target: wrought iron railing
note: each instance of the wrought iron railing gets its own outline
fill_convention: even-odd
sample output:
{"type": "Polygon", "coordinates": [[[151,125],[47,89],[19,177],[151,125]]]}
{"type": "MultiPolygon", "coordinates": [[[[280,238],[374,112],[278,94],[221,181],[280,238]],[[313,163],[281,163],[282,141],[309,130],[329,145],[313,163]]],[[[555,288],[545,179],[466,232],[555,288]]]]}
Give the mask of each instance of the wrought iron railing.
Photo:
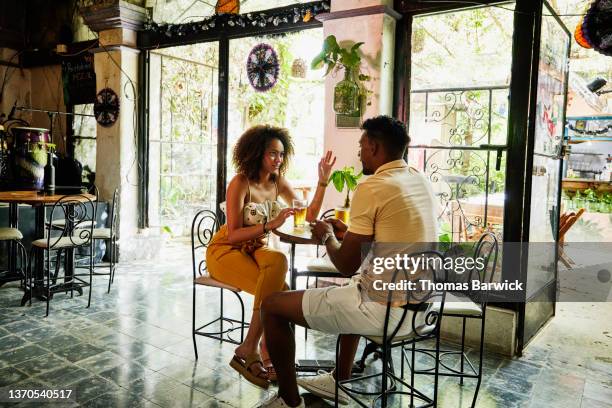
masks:
{"type": "Polygon", "coordinates": [[[500,229],[503,219],[505,164],[507,125],[508,86],[493,86],[489,87],[422,89],[411,91],[409,130],[412,139],[409,150],[409,163],[423,172],[432,183],[440,204],[439,218],[441,227],[441,236],[446,234],[452,242],[469,240],[485,230],[500,229]]]}

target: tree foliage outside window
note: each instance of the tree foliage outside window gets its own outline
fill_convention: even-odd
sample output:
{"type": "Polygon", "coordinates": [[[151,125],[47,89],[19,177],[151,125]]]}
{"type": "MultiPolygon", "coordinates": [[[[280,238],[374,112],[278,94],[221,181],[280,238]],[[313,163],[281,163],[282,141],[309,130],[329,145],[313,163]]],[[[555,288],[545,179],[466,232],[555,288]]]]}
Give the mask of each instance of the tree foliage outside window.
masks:
{"type": "MultiPolygon", "coordinates": [[[[214,209],[216,204],[217,128],[217,108],[218,48],[209,44],[195,44],[154,51],[152,61],[152,70],[159,69],[158,83],[151,83],[152,87],[159,87],[159,98],[151,98],[151,115],[157,126],[150,126],[150,176],[149,195],[150,207],[159,215],[150,216],[151,226],[156,224],[175,235],[186,234],[189,230],[189,223],[198,207],[214,209]]],[[[295,184],[316,184],[316,165],[323,149],[323,103],[324,97],[323,72],[309,71],[304,79],[291,77],[291,65],[297,57],[307,61],[316,53],[322,40],[322,29],[311,29],[283,36],[265,37],[252,37],[230,41],[228,120],[227,181],[235,174],[231,161],[231,152],[236,140],[248,127],[258,124],[269,124],[289,128],[296,148],[296,154],[288,170],[287,177],[295,184]],[[257,92],[250,86],[246,74],[246,59],[253,46],[262,42],[272,45],[279,58],[280,72],[277,84],[270,91],[263,93],[257,92]]]]}

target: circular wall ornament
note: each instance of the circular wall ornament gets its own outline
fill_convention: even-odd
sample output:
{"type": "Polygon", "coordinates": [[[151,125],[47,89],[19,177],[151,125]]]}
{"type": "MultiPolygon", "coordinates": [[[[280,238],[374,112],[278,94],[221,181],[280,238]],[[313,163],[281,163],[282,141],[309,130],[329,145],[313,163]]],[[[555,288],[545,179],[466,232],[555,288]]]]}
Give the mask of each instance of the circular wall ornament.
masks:
{"type": "Polygon", "coordinates": [[[247,76],[252,87],[259,92],[265,92],[274,87],[277,81],[279,73],[279,64],[277,55],[273,48],[270,45],[262,43],[255,46],[249,53],[247,61],[247,76]]]}
{"type": "Polygon", "coordinates": [[[94,116],[99,124],[104,127],[110,127],[116,122],[119,112],[119,99],[116,93],[111,88],[104,88],[97,93],[94,105],[94,116]]]}

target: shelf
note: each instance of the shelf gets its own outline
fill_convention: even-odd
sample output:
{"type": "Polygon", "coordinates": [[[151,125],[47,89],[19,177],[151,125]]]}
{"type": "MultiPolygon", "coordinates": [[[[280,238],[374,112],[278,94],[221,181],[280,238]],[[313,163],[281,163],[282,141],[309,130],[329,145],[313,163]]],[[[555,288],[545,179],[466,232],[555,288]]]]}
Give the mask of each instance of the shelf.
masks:
{"type": "Polygon", "coordinates": [[[570,152],[570,155],[575,155],[573,154],[580,155],[589,155],[598,156],[602,156],[605,154],[601,153],[583,152],[570,152]]]}
{"type": "Polygon", "coordinates": [[[589,138],[573,137],[569,137],[571,138],[567,138],[570,144],[586,142],[594,141],[595,142],[608,141],[612,141],[612,137],[589,138]]]}
{"type": "Polygon", "coordinates": [[[566,178],[562,180],[562,190],[577,190],[592,189],[601,192],[612,191],[612,184],[610,181],[606,181],[589,179],[568,179],[566,178]]]}

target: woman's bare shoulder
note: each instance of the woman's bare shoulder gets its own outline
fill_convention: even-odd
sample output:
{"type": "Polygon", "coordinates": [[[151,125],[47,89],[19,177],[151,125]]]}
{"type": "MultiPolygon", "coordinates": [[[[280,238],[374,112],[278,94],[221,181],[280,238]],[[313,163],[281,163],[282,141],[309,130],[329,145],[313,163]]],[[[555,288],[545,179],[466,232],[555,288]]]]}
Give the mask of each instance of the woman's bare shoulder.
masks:
{"type": "Polygon", "coordinates": [[[228,194],[232,194],[230,193],[241,195],[246,194],[248,187],[248,181],[245,175],[239,174],[232,178],[228,186],[227,190],[228,194]]]}
{"type": "Polygon", "coordinates": [[[248,185],[248,181],[246,177],[242,174],[237,174],[231,179],[229,185],[228,183],[228,188],[234,187],[235,188],[246,188],[248,185]]]}

